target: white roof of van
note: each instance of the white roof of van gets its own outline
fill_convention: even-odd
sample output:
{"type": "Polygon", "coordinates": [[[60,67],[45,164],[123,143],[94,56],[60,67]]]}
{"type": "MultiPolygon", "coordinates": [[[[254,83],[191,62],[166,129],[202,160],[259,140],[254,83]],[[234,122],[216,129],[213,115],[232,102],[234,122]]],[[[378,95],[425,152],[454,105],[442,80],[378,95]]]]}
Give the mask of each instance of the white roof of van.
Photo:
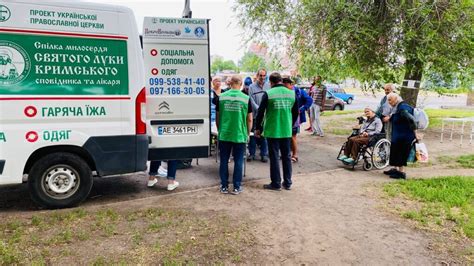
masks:
{"type": "Polygon", "coordinates": [[[112,11],[124,13],[134,13],[130,8],[122,6],[106,4],[95,3],[89,2],[82,0],[47,0],[39,2],[38,0],[3,0],[4,2],[9,3],[22,3],[40,5],[48,6],[49,5],[54,6],[67,7],[72,8],[70,7],[78,8],[91,9],[103,11],[112,11]]]}

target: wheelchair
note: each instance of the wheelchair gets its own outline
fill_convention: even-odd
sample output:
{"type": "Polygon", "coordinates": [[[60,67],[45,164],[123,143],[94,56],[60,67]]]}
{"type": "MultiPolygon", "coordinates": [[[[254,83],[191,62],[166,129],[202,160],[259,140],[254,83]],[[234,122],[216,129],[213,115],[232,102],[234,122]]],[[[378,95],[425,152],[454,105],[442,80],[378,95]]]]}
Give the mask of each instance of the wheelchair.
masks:
{"type": "MultiPolygon", "coordinates": [[[[347,144],[347,141],[343,144],[337,156],[337,160],[339,160],[345,164],[351,166],[353,170],[359,161],[363,161],[363,169],[368,171],[374,168],[378,169],[382,169],[388,166],[389,162],[390,152],[390,141],[386,138],[386,134],[383,132],[371,136],[367,145],[361,145],[358,154],[353,163],[349,163],[339,159],[344,152],[345,148],[347,144]]],[[[358,135],[358,129],[354,129],[352,133],[348,138],[358,135]]]]}

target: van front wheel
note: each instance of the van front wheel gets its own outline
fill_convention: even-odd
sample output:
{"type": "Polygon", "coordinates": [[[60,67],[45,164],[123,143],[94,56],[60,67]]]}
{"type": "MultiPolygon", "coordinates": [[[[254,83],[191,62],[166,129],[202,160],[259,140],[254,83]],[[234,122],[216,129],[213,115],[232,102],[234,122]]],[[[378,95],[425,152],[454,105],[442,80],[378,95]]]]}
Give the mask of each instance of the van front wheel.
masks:
{"type": "Polygon", "coordinates": [[[29,188],[32,199],[38,204],[44,207],[51,208],[62,208],[75,206],[87,198],[93,184],[93,179],[91,170],[85,161],[80,157],[74,154],[61,152],[49,154],[37,161],[32,167],[29,172],[28,181],[29,188]]]}

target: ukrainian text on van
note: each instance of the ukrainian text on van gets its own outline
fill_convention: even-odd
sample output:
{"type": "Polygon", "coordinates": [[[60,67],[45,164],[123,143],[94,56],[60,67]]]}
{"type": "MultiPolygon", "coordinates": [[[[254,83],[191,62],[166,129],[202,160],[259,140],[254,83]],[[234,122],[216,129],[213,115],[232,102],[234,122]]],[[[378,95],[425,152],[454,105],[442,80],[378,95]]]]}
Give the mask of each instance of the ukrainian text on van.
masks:
{"type": "Polygon", "coordinates": [[[87,198],[93,183],[93,173],[98,176],[113,175],[146,170],[148,143],[145,121],[145,99],[143,63],[138,31],[133,14],[129,9],[105,5],[81,3],[47,3],[39,1],[16,1],[9,0],[0,2],[0,185],[15,184],[27,181],[32,199],[42,206],[53,208],[73,206],[87,198]]]}

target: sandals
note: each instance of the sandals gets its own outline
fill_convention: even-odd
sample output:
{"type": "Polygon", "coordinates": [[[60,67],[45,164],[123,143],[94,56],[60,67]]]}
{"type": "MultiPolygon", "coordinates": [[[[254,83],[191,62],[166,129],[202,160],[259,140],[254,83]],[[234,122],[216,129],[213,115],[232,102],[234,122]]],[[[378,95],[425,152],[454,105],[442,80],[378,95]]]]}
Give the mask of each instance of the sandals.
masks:
{"type": "Polygon", "coordinates": [[[292,162],[294,163],[298,162],[298,157],[296,157],[292,156],[291,159],[292,162]]]}

